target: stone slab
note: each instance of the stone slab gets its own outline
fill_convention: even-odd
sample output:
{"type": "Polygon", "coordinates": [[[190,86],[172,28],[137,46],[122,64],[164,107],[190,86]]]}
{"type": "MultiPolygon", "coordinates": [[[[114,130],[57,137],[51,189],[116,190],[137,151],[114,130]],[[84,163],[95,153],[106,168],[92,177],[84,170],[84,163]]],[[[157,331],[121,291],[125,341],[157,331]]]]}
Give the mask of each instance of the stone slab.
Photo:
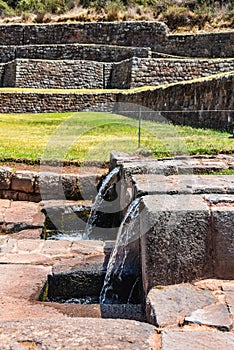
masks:
{"type": "Polygon", "coordinates": [[[191,193],[196,194],[207,194],[211,193],[224,194],[229,194],[234,193],[234,175],[227,175],[196,175],[192,174],[188,175],[182,175],[168,176],[152,174],[137,174],[132,176],[134,186],[138,194],[187,194],[191,193]]]}
{"type": "Polygon", "coordinates": [[[1,226],[1,231],[4,233],[13,233],[21,231],[27,229],[41,228],[44,226],[44,222],[45,218],[43,213],[41,212],[41,208],[39,204],[30,202],[18,201],[10,201],[6,202],[6,200],[0,200],[1,206],[1,213],[0,217],[2,223],[1,226]]]}
{"type": "Polygon", "coordinates": [[[88,265],[88,261],[95,259],[103,263],[104,262],[103,243],[98,241],[80,241],[72,242],[68,240],[61,240],[49,241],[38,239],[29,239],[24,237],[21,239],[20,237],[12,238],[13,235],[7,235],[7,237],[3,236],[0,236],[0,263],[5,264],[39,264],[52,265],[56,268],[64,271],[78,265],[76,264],[79,260],[79,267],[83,261],[83,263],[88,265]]]}
{"type": "Polygon", "coordinates": [[[189,316],[185,318],[185,322],[198,324],[203,325],[205,325],[218,328],[220,330],[226,331],[230,331],[232,327],[233,323],[232,317],[227,308],[226,305],[220,304],[216,304],[214,305],[209,305],[201,309],[199,309],[195,311],[189,316]]]}
{"type": "Polygon", "coordinates": [[[33,193],[34,189],[35,177],[36,173],[26,170],[22,171],[17,171],[12,177],[11,189],[15,191],[19,191],[27,193],[33,193]]]}
{"type": "Polygon", "coordinates": [[[156,325],[160,327],[167,327],[167,326],[183,324],[185,317],[193,311],[202,307],[212,304],[215,300],[214,296],[212,295],[211,291],[205,290],[200,289],[192,285],[188,284],[180,284],[182,285],[177,285],[157,287],[151,289],[147,297],[147,320],[152,324],[156,325]]]}
{"type": "Polygon", "coordinates": [[[1,350],[22,349],[33,349],[37,350],[42,349],[59,350],[57,349],[72,350],[89,350],[93,349],[98,350],[112,349],[139,350],[160,350],[160,340],[153,326],[141,322],[126,320],[120,320],[100,319],[86,318],[71,318],[61,319],[51,318],[48,323],[48,319],[32,320],[31,319],[18,322],[0,322],[1,334],[0,336],[1,350]]]}
{"type": "MultiPolygon", "coordinates": [[[[0,273],[1,277],[0,292],[0,320],[12,320],[30,318],[41,318],[60,317],[64,317],[62,312],[46,306],[37,301],[40,291],[46,280],[47,274],[51,272],[51,267],[40,266],[20,265],[14,264],[4,265],[0,264],[0,273]]],[[[1,339],[0,343],[2,347],[1,339]]]]}
{"type": "Polygon", "coordinates": [[[194,332],[163,332],[162,337],[162,350],[186,350],[190,349],[195,350],[221,350],[219,349],[228,350],[234,350],[234,333],[228,333],[203,331],[199,332],[198,330],[194,332]]]}

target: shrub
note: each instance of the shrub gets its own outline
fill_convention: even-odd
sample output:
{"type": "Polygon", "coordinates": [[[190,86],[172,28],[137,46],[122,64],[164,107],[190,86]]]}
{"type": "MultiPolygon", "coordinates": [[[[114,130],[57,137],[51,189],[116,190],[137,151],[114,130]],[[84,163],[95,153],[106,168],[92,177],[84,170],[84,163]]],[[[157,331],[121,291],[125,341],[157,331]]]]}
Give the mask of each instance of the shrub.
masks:
{"type": "Polygon", "coordinates": [[[225,16],[225,19],[229,21],[229,25],[233,28],[234,26],[234,9],[230,10],[225,16]]]}
{"type": "Polygon", "coordinates": [[[17,9],[21,12],[31,12],[37,14],[45,13],[47,12],[56,14],[60,14],[71,9],[74,5],[74,1],[72,0],[67,0],[69,1],[63,0],[20,0],[17,6],[17,9]]]}
{"type": "Polygon", "coordinates": [[[122,14],[124,10],[124,8],[123,4],[121,0],[113,0],[115,1],[111,1],[105,8],[105,9],[107,13],[106,19],[109,21],[115,21],[120,20],[122,14]]]}
{"type": "Polygon", "coordinates": [[[213,0],[203,1],[205,0],[200,0],[194,10],[194,13],[198,15],[205,15],[212,16],[214,14],[215,4],[213,0]]]}
{"type": "Polygon", "coordinates": [[[1,0],[0,1],[0,16],[9,15],[13,14],[13,11],[5,1],[1,0]]]}
{"type": "Polygon", "coordinates": [[[163,18],[166,22],[171,30],[178,28],[176,27],[186,26],[190,24],[192,15],[190,11],[185,7],[181,7],[173,5],[170,5],[163,13],[163,18]]]}

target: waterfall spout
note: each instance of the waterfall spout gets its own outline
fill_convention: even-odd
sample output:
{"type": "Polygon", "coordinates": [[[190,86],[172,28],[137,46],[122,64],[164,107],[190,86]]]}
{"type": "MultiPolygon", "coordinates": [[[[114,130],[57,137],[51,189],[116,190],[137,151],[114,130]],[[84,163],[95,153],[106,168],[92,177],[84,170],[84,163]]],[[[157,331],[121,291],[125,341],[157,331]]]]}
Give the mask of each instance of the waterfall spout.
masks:
{"type": "Polygon", "coordinates": [[[95,199],[86,225],[84,235],[85,239],[89,239],[92,233],[97,221],[98,217],[98,212],[99,210],[102,206],[105,200],[105,198],[108,192],[113,185],[115,181],[116,177],[119,172],[119,168],[116,167],[107,175],[102,184],[95,199]]]}
{"type": "Polygon", "coordinates": [[[100,297],[100,304],[125,303],[130,303],[135,288],[137,283],[136,274],[139,274],[140,257],[139,256],[139,227],[140,199],[139,197],[131,203],[123,220],[120,226],[115,246],[108,263],[106,275],[100,297]]]}

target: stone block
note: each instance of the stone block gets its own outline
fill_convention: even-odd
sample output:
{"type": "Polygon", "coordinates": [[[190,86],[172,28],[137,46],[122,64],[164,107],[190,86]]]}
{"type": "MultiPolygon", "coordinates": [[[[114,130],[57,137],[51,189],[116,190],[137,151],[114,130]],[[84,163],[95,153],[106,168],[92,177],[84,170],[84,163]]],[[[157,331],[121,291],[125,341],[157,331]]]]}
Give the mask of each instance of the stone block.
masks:
{"type": "Polygon", "coordinates": [[[209,208],[201,196],[193,195],[154,195],[142,197],[143,207],[140,213],[142,265],[144,287],[146,294],[152,286],[163,285],[167,285],[190,281],[205,276],[212,275],[213,271],[211,252],[210,254],[211,244],[209,234],[210,217],[209,208]]]}
{"type": "Polygon", "coordinates": [[[215,327],[223,331],[230,331],[233,324],[232,318],[225,304],[216,304],[214,305],[210,305],[205,307],[201,309],[196,310],[189,316],[185,318],[185,322],[187,323],[191,323],[213,327],[215,327]]]}
{"type": "Polygon", "coordinates": [[[89,200],[93,200],[96,196],[98,192],[97,187],[98,183],[100,180],[100,176],[92,175],[79,175],[77,181],[79,188],[81,199],[89,200]]]}
{"type": "Polygon", "coordinates": [[[234,203],[230,203],[226,202],[221,206],[212,206],[213,239],[214,243],[214,254],[215,275],[220,278],[227,279],[234,279],[234,216],[234,203]]]}
{"type": "Polygon", "coordinates": [[[12,184],[11,186],[12,190],[17,191],[19,191],[27,193],[32,193],[34,190],[34,181],[35,183],[34,173],[33,173],[29,171],[19,171],[21,172],[16,172],[12,177],[12,184]]]}
{"type": "Polygon", "coordinates": [[[51,172],[41,172],[40,175],[39,179],[39,183],[37,183],[37,192],[40,192],[42,199],[42,200],[59,199],[65,199],[65,196],[63,190],[61,178],[59,174],[51,172]]]}
{"type": "Polygon", "coordinates": [[[20,225],[22,225],[22,229],[28,228],[32,228],[43,227],[44,225],[44,216],[41,212],[41,209],[39,205],[35,203],[27,202],[11,202],[11,203],[10,207],[6,209],[5,216],[5,223],[8,224],[12,224],[17,227],[19,228],[20,225]]]}
{"type": "Polygon", "coordinates": [[[155,325],[159,327],[176,326],[183,324],[185,317],[192,312],[198,309],[211,304],[215,302],[215,299],[211,292],[207,290],[203,290],[189,284],[180,284],[182,285],[177,285],[157,287],[151,289],[147,297],[147,301],[146,314],[148,322],[155,325]]]}

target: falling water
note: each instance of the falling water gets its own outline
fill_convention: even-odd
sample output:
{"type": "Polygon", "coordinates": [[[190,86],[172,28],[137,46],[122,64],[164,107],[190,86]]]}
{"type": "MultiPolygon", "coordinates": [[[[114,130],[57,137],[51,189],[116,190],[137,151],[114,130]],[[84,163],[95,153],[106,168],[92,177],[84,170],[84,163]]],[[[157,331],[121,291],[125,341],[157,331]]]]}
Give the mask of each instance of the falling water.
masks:
{"type": "MultiPolygon", "coordinates": [[[[135,254],[137,255],[132,254],[132,249],[130,250],[130,244],[136,244],[139,237],[139,224],[140,202],[140,198],[138,198],[133,201],[129,207],[125,216],[120,226],[117,237],[115,247],[108,263],[107,270],[103,286],[100,297],[100,304],[121,303],[121,301],[114,285],[122,282],[123,278],[124,269],[126,269],[126,265],[131,268],[133,268],[139,258],[139,255],[136,248],[135,254]]],[[[130,302],[131,296],[135,287],[137,283],[137,278],[133,283],[131,288],[129,291],[129,295],[127,298],[127,302],[130,302]]]]}
{"type": "Polygon", "coordinates": [[[96,197],[86,225],[85,230],[84,237],[88,240],[92,232],[98,217],[98,211],[102,205],[105,199],[106,194],[113,182],[114,177],[119,173],[119,168],[116,167],[107,175],[102,184],[100,188],[96,197]]]}

